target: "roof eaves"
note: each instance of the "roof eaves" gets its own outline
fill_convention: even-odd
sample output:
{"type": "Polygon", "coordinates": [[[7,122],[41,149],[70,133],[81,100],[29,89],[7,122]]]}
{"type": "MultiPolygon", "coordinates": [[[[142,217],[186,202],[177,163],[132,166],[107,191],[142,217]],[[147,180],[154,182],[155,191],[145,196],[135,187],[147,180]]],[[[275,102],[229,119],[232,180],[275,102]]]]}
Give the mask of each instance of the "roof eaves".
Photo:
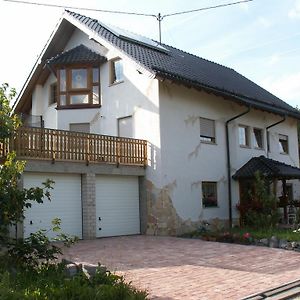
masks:
{"type": "Polygon", "coordinates": [[[232,92],[215,87],[209,86],[205,84],[201,83],[197,81],[193,81],[155,66],[151,67],[154,71],[157,79],[168,79],[177,83],[180,83],[188,87],[192,87],[198,89],[202,89],[215,94],[222,97],[237,101],[241,104],[249,106],[253,108],[259,109],[279,115],[284,116],[286,115],[294,118],[300,120],[300,112],[287,110],[287,109],[280,108],[273,105],[269,105],[257,99],[253,99],[243,95],[239,95],[232,92]]]}

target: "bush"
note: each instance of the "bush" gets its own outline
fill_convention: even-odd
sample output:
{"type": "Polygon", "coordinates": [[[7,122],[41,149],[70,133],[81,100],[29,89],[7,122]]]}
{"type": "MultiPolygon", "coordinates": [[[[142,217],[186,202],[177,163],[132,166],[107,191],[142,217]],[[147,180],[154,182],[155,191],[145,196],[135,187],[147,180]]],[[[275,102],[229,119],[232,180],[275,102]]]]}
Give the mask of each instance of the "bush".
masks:
{"type": "Polygon", "coordinates": [[[59,300],[57,299],[70,300],[74,299],[89,300],[99,299],[112,300],[122,299],[127,300],[147,299],[147,293],[143,291],[139,291],[130,284],[125,282],[123,277],[115,275],[108,271],[105,271],[99,266],[95,275],[90,278],[82,271],[70,278],[65,271],[65,265],[61,263],[39,267],[33,271],[25,270],[19,270],[16,274],[12,274],[4,270],[0,270],[0,298],[3,300],[26,299],[31,300],[48,299],[59,300]]]}
{"type": "Polygon", "coordinates": [[[269,192],[269,188],[270,184],[258,171],[255,175],[255,179],[253,183],[253,190],[249,191],[249,195],[246,199],[242,199],[241,202],[236,206],[240,214],[242,225],[251,227],[256,228],[271,228],[275,227],[278,223],[279,219],[279,215],[277,211],[277,207],[276,198],[273,194],[269,192]]]}

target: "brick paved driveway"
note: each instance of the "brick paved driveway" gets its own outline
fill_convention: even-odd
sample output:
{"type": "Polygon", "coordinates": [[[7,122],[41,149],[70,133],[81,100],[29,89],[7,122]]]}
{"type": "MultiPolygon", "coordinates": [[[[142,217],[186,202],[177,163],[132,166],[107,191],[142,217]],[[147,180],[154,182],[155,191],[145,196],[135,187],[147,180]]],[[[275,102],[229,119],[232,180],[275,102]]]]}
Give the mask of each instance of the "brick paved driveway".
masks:
{"type": "Polygon", "coordinates": [[[89,241],[81,241],[71,248],[65,251],[66,258],[83,263],[95,264],[99,261],[110,269],[126,275],[127,279],[133,282],[136,287],[147,289],[151,299],[183,299],[187,300],[198,299],[236,299],[292,281],[300,279],[300,253],[261,247],[247,246],[208,242],[197,240],[166,237],[136,236],[124,237],[106,238],[89,241]]]}

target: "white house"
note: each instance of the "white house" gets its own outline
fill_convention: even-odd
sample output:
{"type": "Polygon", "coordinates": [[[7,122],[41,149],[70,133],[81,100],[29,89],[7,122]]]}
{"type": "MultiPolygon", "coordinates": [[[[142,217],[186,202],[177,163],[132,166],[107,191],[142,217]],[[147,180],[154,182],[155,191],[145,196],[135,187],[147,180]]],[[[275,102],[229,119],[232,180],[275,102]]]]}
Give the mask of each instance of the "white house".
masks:
{"type": "MultiPolygon", "coordinates": [[[[39,184],[48,177],[56,181],[52,196],[52,201],[37,205],[27,212],[23,230],[26,236],[38,228],[48,226],[53,217],[61,217],[63,230],[87,239],[96,237],[144,233],[173,235],[195,228],[201,220],[219,219],[233,221],[238,218],[235,207],[239,200],[239,184],[230,177],[253,157],[264,156],[299,168],[299,159],[297,135],[297,122],[300,118],[299,112],[281,100],[233,70],[174,48],[102,23],[77,13],[66,11],[59,22],[27,80],[14,107],[14,111],[23,115],[24,124],[28,126],[21,130],[15,144],[18,155],[28,161],[22,181],[25,187],[39,184]]],[[[300,199],[299,180],[289,181],[294,199],[300,199]]]]}

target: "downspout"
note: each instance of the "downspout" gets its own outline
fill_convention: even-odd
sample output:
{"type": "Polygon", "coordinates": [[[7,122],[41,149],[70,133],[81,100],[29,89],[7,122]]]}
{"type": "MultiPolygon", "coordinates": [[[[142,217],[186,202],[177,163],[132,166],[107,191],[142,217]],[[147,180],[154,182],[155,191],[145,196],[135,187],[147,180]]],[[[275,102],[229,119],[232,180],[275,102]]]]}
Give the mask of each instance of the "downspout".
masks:
{"type": "Polygon", "coordinates": [[[247,109],[245,112],[244,112],[237,115],[226,121],[226,140],[227,160],[227,167],[228,187],[228,195],[229,215],[229,229],[233,228],[232,227],[232,195],[231,176],[231,159],[230,154],[229,135],[229,129],[228,127],[229,123],[238,118],[250,112],[251,107],[249,105],[247,109]]]}
{"type": "Polygon", "coordinates": [[[279,121],[266,127],[267,144],[267,157],[269,157],[269,148],[270,144],[269,146],[268,130],[273,127],[279,124],[284,122],[286,120],[286,116],[284,115],[282,120],[279,121]]]}

